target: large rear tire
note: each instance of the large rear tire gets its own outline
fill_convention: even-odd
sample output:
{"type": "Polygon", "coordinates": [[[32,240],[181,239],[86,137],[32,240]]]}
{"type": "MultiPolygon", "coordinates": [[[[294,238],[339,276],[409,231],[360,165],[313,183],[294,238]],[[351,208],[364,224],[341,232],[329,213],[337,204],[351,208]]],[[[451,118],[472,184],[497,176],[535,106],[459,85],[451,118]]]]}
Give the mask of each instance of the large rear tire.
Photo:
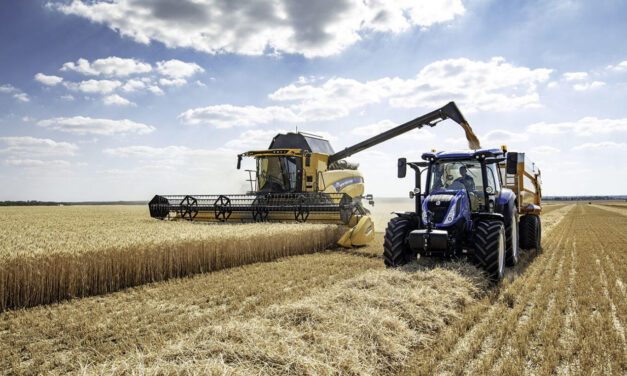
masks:
{"type": "Polygon", "coordinates": [[[514,266],[518,264],[520,251],[519,242],[519,234],[518,213],[516,208],[513,208],[510,220],[507,224],[505,229],[506,235],[506,266],[514,266]]]}
{"type": "Polygon", "coordinates": [[[390,220],[387,227],[384,239],[384,262],[387,267],[396,267],[404,265],[411,261],[412,257],[412,252],[405,240],[410,230],[410,222],[408,218],[396,217],[390,220]]]}
{"type": "Polygon", "coordinates": [[[491,281],[496,282],[500,281],[504,277],[505,263],[505,248],[506,238],[504,225],[501,221],[487,220],[477,222],[474,237],[474,260],[476,265],[484,270],[491,281]]]}
{"type": "Polygon", "coordinates": [[[521,218],[520,223],[520,244],[521,248],[528,249],[535,249],[539,251],[541,250],[541,222],[539,216],[535,215],[526,215],[521,218]]]}

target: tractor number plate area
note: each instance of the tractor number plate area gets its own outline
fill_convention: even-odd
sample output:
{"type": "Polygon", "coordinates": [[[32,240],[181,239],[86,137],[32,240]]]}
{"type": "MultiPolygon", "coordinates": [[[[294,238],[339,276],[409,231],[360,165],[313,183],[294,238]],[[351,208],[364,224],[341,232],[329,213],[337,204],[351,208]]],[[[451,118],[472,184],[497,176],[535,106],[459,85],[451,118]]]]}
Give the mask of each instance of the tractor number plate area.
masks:
{"type": "Polygon", "coordinates": [[[221,195],[156,195],[149,203],[149,209],[151,217],[161,219],[197,221],[219,221],[260,222],[265,221],[330,222],[348,224],[353,216],[357,214],[357,209],[350,196],[343,193],[280,193],[221,195]]]}

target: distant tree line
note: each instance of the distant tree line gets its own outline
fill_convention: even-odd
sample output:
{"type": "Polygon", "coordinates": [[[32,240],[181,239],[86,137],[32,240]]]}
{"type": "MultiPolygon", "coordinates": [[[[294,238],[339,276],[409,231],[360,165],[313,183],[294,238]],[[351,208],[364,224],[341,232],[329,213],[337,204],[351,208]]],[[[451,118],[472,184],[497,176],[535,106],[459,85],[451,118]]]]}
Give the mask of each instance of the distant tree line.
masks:
{"type": "Polygon", "coordinates": [[[617,196],[543,196],[541,200],[548,201],[585,201],[606,200],[613,200],[611,201],[623,200],[627,201],[627,195],[619,195],[617,196]]]}

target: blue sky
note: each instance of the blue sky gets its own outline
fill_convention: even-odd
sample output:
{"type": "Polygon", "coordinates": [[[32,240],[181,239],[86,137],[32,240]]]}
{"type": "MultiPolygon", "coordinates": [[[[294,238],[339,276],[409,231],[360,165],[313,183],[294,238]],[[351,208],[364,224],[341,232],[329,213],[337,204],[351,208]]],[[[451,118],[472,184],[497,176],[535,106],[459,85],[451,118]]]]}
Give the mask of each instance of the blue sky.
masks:
{"type": "MultiPolygon", "coordinates": [[[[487,148],[507,144],[510,150],[524,151],[542,169],[545,195],[627,194],[627,41],[627,3],[615,1],[400,1],[396,2],[333,0],[315,2],[288,0],[246,2],[214,0],[98,1],[6,1],[0,3],[0,173],[0,199],[79,200],[115,200],[148,199],[155,193],[238,193],[245,190],[245,172],[235,170],[236,153],[266,146],[274,133],[297,128],[328,136],[336,151],[455,99],[487,148]]],[[[405,196],[412,181],[395,179],[395,159],[401,156],[417,159],[423,151],[465,148],[462,130],[450,121],[429,130],[415,131],[352,157],[365,175],[368,192],[378,196],[405,196]]]]}

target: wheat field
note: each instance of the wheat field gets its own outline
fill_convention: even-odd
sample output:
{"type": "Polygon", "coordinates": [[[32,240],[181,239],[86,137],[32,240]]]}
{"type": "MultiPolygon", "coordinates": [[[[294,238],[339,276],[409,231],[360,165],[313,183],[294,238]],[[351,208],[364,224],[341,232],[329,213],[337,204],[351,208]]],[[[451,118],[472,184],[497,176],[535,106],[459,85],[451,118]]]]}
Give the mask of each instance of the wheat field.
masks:
{"type": "Polygon", "coordinates": [[[290,255],[321,251],[334,244],[342,233],[338,226],[314,224],[245,224],[229,225],[158,221],[150,218],[146,206],[73,206],[68,207],[18,207],[0,208],[0,307],[0,311],[9,308],[29,307],[70,298],[108,293],[127,287],[262,261],[268,261],[290,255]]]}
{"type": "MultiPolygon", "coordinates": [[[[422,259],[400,270],[385,270],[381,257],[381,238],[367,248],[292,256],[273,262],[260,263],[146,285],[109,294],[0,314],[0,370],[17,374],[188,374],[279,375],[288,374],[321,375],[352,374],[356,375],[490,373],[518,374],[513,369],[522,362],[528,374],[540,374],[547,369],[598,370],[607,361],[615,374],[623,368],[617,349],[602,356],[592,346],[601,343],[619,349],[621,340],[613,323],[624,324],[625,308],[619,281],[625,281],[624,256],[605,254],[618,263],[600,260],[605,277],[599,277],[598,269],[580,249],[572,252],[578,263],[569,262],[574,226],[590,226],[591,234],[607,224],[611,230],[603,246],[624,244],[624,239],[616,237],[616,231],[626,226],[617,213],[588,206],[554,205],[543,216],[545,251],[536,257],[531,251],[519,268],[510,271],[500,287],[489,287],[480,271],[464,263],[430,263],[422,259]],[[580,308],[587,311],[593,302],[598,312],[586,314],[572,323],[571,342],[551,352],[537,350],[554,341],[549,325],[564,319],[561,293],[565,272],[573,267],[593,268],[596,274],[585,278],[576,291],[581,297],[580,308]],[[597,289],[604,300],[603,285],[612,301],[595,302],[583,293],[587,286],[597,289]],[[587,331],[598,324],[609,332],[597,335],[592,343],[586,342],[587,331]],[[502,329],[497,320],[517,322],[516,329],[502,329]],[[556,353],[570,354],[563,363],[554,368],[556,353]],[[545,319],[543,312],[557,313],[545,319]],[[559,275],[559,261],[565,259],[559,275]]],[[[588,247],[582,235],[573,237],[575,244],[588,247]]]]}

